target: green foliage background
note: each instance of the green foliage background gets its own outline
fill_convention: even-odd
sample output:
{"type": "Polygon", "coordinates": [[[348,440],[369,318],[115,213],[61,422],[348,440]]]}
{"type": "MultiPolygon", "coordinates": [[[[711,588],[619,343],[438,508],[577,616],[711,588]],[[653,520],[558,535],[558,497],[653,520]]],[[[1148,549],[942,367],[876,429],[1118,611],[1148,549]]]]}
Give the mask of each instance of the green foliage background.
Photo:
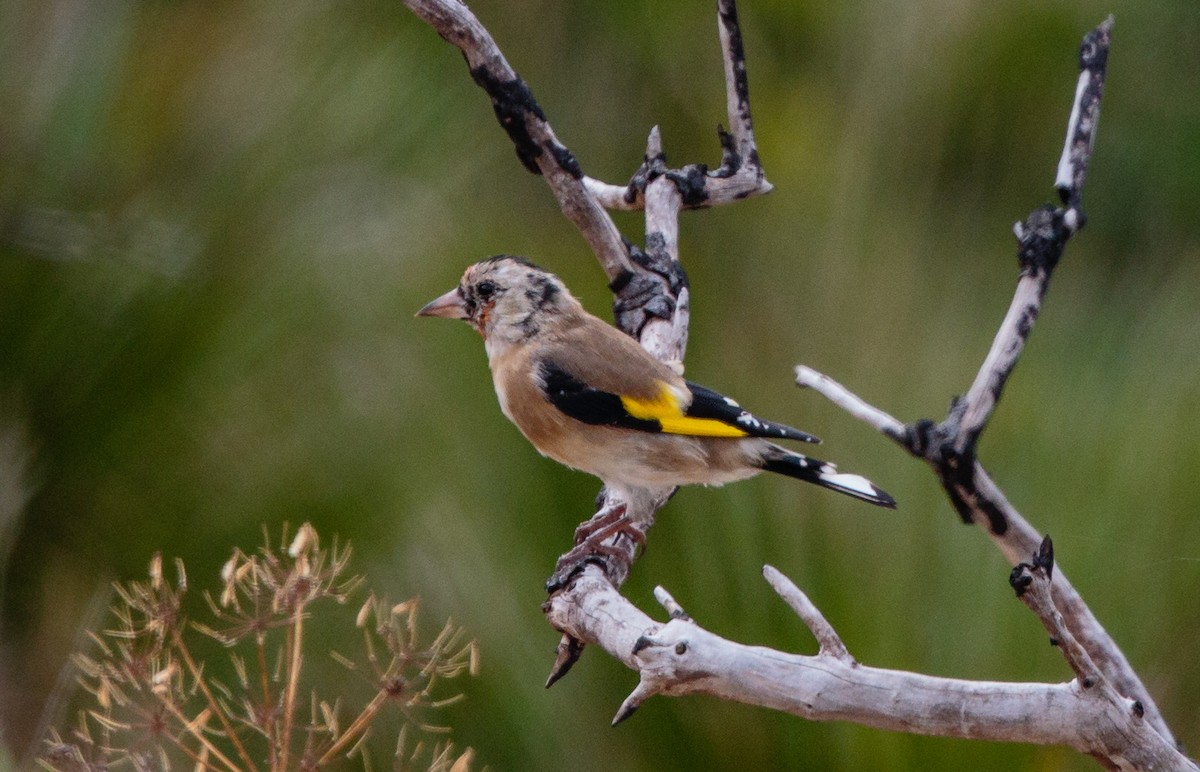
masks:
{"type": "MultiPolygon", "coordinates": [[[[655,699],[616,731],[607,724],[636,676],[595,650],[554,690],[542,689],[557,638],[540,615],[541,583],[591,505],[597,482],[539,457],[498,412],[479,341],[465,326],[411,318],[417,307],[454,284],[465,264],[501,250],[527,255],[561,275],[594,312],[609,316],[602,272],[539,178],[524,172],[457,53],[396,2],[13,2],[0,5],[0,553],[3,571],[1,715],[8,752],[21,759],[43,723],[68,723],[63,668],[93,599],[112,579],[141,576],[154,549],[186,559],[195,584],[214,576],[233,545],[254,546],[262,526],[306,520],[355,543],[358,569],[395,598],[419,593],[432,620],[452,616],[481,641],[483,673],[445,718],[491,769],[1093,769],[1092,762],[1066,749],[967,743],[816,723],[705,698],[655,699]]],[[[741,7],[758,136],[773,195],[682,217],[681,251],[694,288],[689,377],[731,393],[758,412],[823,435],[825,454],[891,490],[902,509],[886,513],[778,478],[681,492],[663,513],[627,590],[634,603],[660,617],[650,590],[661,583],[707,628],[738,640],[811,653],[815,644],[759,576],[762,563],[775,564],[810,594],[865,663],[975,679],[1068,680],[1069,670],[1007,585],[1008,566],[977,529],[960,526],[928,471],[818,397],[791,387],[791,367],[801,361],[829,373],[900,418],[938,417],[969,384],[1008,302],[1016,272],[1010,224],[1049,198],[1075,80],[1078,39],[1112,11],[1118,17],[1096,155],[1084,200],[1091,221],[1067,250],[1041,319],[980,451],[1012,502],[1054,538],[1058,559],[1140,672],[1183,743],[1200,745],[1200,431],[1200,99],[1200,15],[1193,0],[921,0],[842,3],[746,0],[741,7]]],[[[590,175],[620,183],[638,166],[648,128],[661,124],[669,160],[718,162],[714,127],[726,118],[712,4],[536,1],[473,4],[590,175]]],[[[624,215],[618,225],[639,241],[640,220],[624,215]]]]}

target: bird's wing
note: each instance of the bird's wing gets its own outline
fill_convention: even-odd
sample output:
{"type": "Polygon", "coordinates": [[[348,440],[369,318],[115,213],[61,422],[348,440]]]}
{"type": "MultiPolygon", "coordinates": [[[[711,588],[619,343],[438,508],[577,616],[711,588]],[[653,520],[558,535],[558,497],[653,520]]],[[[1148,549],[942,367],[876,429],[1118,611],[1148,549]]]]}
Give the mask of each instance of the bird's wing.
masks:
{"type": "Polygon", "coordinates": [[[689,381],[685,383],[692,396],[685,415],[695,418],[714,420],[729,426],[743,429],[748,436],[778,439],[786,439],[819,444],[819,438],[789,426],[758,418],[742,408],[733,400],[717,392],[689,381]]]}
{"type": "Polygon", "coordinates": [[[701,437],[758,437],[818,442],[816,437],[792,428],[757,418],[718,393],[689,382],[672,383],[680,379],[656,379],[650,384],[638,381],[636,394],[620,393],[621,389],[607,390],[592,384],[570,362],[545,356],[537,364],[538,382],[546,399],[565,415],[588,424],[612,426],[654,433],[665,433],[701,437]]]}

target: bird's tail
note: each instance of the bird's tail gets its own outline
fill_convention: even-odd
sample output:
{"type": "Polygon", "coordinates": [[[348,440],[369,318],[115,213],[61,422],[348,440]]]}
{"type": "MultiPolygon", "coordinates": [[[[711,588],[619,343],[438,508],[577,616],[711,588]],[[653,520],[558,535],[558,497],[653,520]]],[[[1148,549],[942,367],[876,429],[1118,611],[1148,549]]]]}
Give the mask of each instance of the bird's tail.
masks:
{"type": "Polygon", "coordinates": [[[859,475],[839,472],[833,464],[786,450],[777,446],[772,446],[773,453],[764,458],[762,466],[765,470],[785,475],[854,497],[882,507],[895,508],[897,503],[889,494],[876,486],[866,478],[859,475]]]}

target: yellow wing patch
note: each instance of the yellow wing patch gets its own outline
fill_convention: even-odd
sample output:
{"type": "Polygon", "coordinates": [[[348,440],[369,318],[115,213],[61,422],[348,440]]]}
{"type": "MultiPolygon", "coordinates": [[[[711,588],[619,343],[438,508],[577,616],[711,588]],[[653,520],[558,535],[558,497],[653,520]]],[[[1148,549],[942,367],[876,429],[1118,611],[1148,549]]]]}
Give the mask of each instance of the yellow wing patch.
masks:
{"type": "Polygon", "coordinates": [[[659,394],[655,399],[643,400],[623,395],[619,397],[624,408],[632,417],[643,420],[656,420],[661,426],[662,432],[682,435],[735,438],[748,436],[748,432],[714,419],[685,416],[681,408],[681,397],[667,384],[659,381],[659,394]]]}

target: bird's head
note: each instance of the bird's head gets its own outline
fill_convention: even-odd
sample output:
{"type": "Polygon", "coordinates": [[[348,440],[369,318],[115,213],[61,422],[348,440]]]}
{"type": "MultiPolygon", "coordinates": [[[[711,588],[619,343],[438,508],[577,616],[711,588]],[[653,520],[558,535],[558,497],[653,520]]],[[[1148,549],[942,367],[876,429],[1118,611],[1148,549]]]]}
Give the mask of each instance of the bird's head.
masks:
{"type": "Polygon", "coordinates": [[[522,258],[508,255],[498,255],[468,267],[457,287],[432,301],[417,311],[417,315],[467,320],[489,342],[515,342],[532,337],[570,317],[582,308],[557,277],[522,258]]]}

